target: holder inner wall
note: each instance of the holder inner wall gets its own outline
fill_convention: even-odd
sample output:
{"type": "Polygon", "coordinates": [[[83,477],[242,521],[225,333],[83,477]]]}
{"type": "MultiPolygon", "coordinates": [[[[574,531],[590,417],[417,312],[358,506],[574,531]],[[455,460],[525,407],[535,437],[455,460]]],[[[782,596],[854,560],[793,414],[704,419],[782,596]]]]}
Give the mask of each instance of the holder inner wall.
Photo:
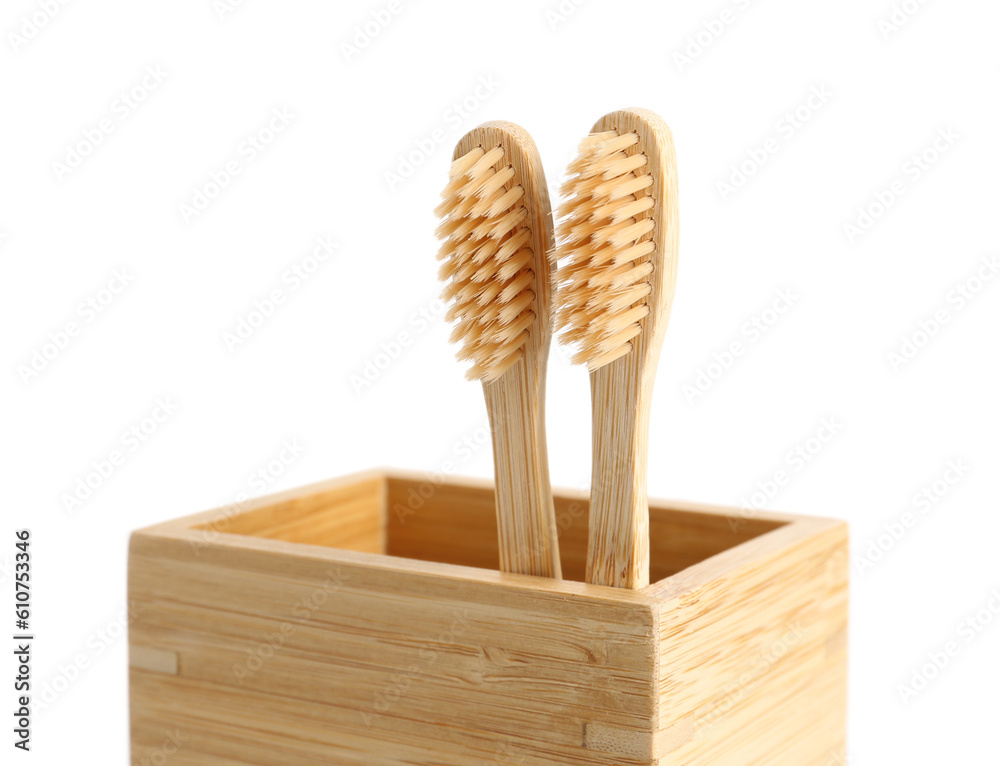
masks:
{"type": "MultiPolygon", "coordinates": [[[[493,570],[498,570],[499,553],[493,489],[487,485],[439,483],[429,478],[389,476],[361,479],[351,484],[232,515],[198,527],[221,532],[493,570]]],[[[710,515],[665,507],[652,501],[650,507],[651,582],[660,581],[721,552],[783,526],[781,522],[750,517],[710,515]]],[[[584,582],[588,532],[589,503],[585,494],[556,493],[555,501],[564,579],[584,582]]]]}

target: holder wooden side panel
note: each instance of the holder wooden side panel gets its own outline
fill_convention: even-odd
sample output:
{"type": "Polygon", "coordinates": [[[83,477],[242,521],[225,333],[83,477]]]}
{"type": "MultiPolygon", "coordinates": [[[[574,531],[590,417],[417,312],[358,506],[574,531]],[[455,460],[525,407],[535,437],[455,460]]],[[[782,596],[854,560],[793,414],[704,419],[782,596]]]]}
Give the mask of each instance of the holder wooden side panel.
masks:
{"type": "Polygon", "coordinates": [[[135,535],[131,551],[131,593],[138,615],[130,633],[133,646],[177,652],[179,673],[166,675],[133,668],[133,709],[141,709],[134,723],[158,744],[169,726],[188,733],[196,747],[243,763],[285,764],[322,756],[325,763],[414,764],[420,754],[435,764],[504,763],[499,757],[515,751],[537,764],[605,764],[607,758],[584,750],[584,728],[594,720],[652,738],[654,647],[651,610],[647,601],[572,599],[573,587],[560,594],[526,587],[463,578],[460,572],[426,573],[427,563],[394,571],[375,566],[362,554],[293,548],[287,555],[263,550],[206,549],[196,556],[187,541],[135,535]],[[209,743],[218,730],[230,733],[221,741],[209,743]],[[151,732],[143,721],[157,721],[151,732]]]}
{"type": "MultiPolygon", "coordinates": [[[[168,756],[172,765],[348,764],[352,766],[641,766],[712,763],[727,766],[759,762],[824,766],[820,751],[843,737],[845,562],[833,555],[843,543],[842,523],[771,514],[742,521],[730,510],[683,504],[651,504],[654,556],[674,558],[653,571],[675,572],[646,589],[631,591],[498,572],[492,489],[480,481],[437,482],[406,474],[371,474],[304,488],[275,496],[135,532],[130,547],[132,764],[151,763],[171,736],[183,743],[168,756]],[[703,724],[734,674],[780,637],[780,627],[797,619],[804,635],[748,687],[747,694],[703,724]],[[424,495],[407,514],[393,516],[393,504],[415,496],[424,495]],[[317,525],[323,545],[308,544],[310,525],[317,525]],[[694,564],[683,550],[698,550],[709,557],[694,564]],[[393,556],[369,552],[376,543],[393,556]]],[[[560,545],[581,574],[586,552],[586,498],[577,493],[557,493],[556,506],[568,512],[584,504],[562,531],[560,545]]]]}
{"type": "Polygon", "coordinates": [[[845,747],[848,595],[848,543],[846,526],[805,519],[742,545],[744,563],[722,578],[703,579],[712,567],[710,560],[696,564],[677,577],[648,589],[658,599],[659,667],[659,766],[722,766],[763,763],[773,766],[835,766],[845,747]]]}

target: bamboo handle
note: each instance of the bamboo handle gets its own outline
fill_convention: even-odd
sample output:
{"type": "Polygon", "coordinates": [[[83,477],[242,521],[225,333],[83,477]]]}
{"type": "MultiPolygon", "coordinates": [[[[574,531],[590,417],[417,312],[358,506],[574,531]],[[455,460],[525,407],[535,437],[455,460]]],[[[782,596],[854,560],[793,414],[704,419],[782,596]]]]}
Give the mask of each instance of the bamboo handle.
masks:
{"type": "Polygon", "coordinates": [[[491,426],[494,453],[500,551],[500,567],[502,571],[556,578],[561,578],[561,573],[556,522],[548,469],[544,411],[544,371],[539,369],[537,356],[529,355],[516,363],[496,381],[484,383],[484,393],[491,426]]]}
{"type": "Polygon", "coordinates": [[[586,582],[622,588],[639,589],[649,584],[649,516],[646,486],[649,421],[649,395],[630,383],[637,378],[635,355],[631,354],[591,372],[593,447],[590,522],[586,582]]]}

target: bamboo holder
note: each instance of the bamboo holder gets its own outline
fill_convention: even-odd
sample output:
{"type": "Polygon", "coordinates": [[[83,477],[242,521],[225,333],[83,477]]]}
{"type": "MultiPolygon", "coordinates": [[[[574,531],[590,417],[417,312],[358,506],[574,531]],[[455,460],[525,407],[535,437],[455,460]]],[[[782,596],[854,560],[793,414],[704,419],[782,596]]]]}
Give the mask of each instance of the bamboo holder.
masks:
{"type": "Polygon", "coordinates": [[[842,757],[846,732],[847,527],[839,521],[682,503],[650,502],[651,585],[637,591],[586,584],[588,496],[574,491],[554,494],[565,580],[499,573],[495,493],[488,483],[379,472],[340,479],[135,531],[129,551],[131,763],[160,763],[167,734],[183,744],[169,755],[169,766],[501,766],[829,766],[842,757]]]}

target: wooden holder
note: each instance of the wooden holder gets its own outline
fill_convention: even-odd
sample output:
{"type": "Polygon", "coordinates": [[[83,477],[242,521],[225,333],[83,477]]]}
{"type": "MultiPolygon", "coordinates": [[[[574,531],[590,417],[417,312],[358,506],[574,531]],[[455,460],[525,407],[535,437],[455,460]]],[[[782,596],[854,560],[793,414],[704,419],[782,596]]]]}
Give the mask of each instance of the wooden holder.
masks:
{"type": "Polygon", "coordinates": [[[676,503],[650,502],[651,585],[635,591],[586,584],[588,499],[585,493],[555,492],[564,581],[499,572],[494,492],[489,484],[391,472],[349,477],[150,527],[132,534],[129,559],[132,764],[155,763],[170,736],[172,766],[330,764],[349,766],[466,766],[512,764],[528,766],[748,766],[825,766],[840,762],[845,734],[848,557],[846,525],[840,521],[676,503]]]}

